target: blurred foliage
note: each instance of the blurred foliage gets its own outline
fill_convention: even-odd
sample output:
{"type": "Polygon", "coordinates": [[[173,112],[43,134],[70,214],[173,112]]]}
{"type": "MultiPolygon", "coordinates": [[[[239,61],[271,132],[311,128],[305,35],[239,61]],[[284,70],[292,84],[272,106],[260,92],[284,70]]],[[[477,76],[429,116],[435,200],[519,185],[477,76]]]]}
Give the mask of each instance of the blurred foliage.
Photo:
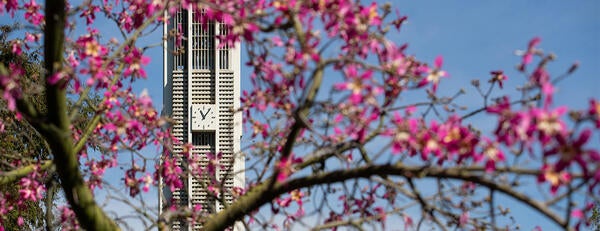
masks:
{"type": "MultiPolygon", "coordinates": [[[[26,120],[18,118],[14,112],[9,111],[5,100],[0,100],[0,121],[4,126],[4,132],[0,132],[0,171],[4,172],[13,170],[17,166],[21,166],[52,158],[49,147],[41,135],[26,120]]],[[[46,102],[44,92],[44,69],[39,48],[28,50],[19,55],[13,53],[9,35],[18,29],[20,25],[0,25],[0,63],[6,67],[13,63],[23,67],[25,74],[19,81],[23,92],[27,92],[27,97],[36,109],[44,115],[47,111],[46,102]]],[[[23,217],[26,225],[33,230],[42,229],[45,225],[44,219],[45,213],[44,203],[47,195],[40,201],[23,203],[20,207],[16,208],[5,217],[4,230],[17,230],[23,228],[17,226],[17,220],[19,216],[23,217]]],[[[74,126],[79,129],[85,128],[90,120],[96,113],[95,105],[100,102],[101,98],[95,95],[89,97],[87,101],[81,103],[76,117],[73,122],[74,126]]],[[[7,192],[6,196],[19,197],[19,181],[0,187],[0,191],[7,192]]],[[[46,187],[53,185],[58,185],[58,178],[53,170],[46,177],[46,187]]],[[[69,100],[67,103],[70,108],[74,107],[75,103],[69,100]]],[[[57,187],[51,187],[52,194],[56,195],[57,187]]],[[[96,150],[97,147],[90,147],[96,150]]],[[[57,200],[55,197],[50,200],[57,200]]]]}
{"type": "Polygon", "coordinates": [[[596,231],[600,231],[600,203],[597,203],[594,207],[592,214],[591,221],[592,225],[592,230],[596,231]]]}
{"type": "MultiPolygon", "coordinates": [[[[0,133],[0,171],[11,171],[17,166],[25,165],[43,160],[49,159],[50,155],[49,148],[42,137],[26,120],[18,119],[14,112],[8,111],[6,100],[0,100],[0,120],[4,126],[4,131],[0,133]]],[[[43,113],[47,110],[45,104],[43,88],[43,69],[38,51],[23,52],[21,55],[15,55],[12,51],[11,43],[8,39],[11,32],[15,31],[18,25],[2,25],[0,28],[0,63],[6,67],[13,63],[23,67],[25,72],[25,76],[19,80],[24,92],[31,92],[30,96],[30,100],[39,111],[43,113]]],[[[3,225],[6,230],[17,230],[22,228],[17,225],[18,216],[23,217],[26,226],[35,230],[44,227],[44,205],[40,202],[35,202],[27,201],[8,213],[4,219],[5,223],[3,225]]],[[[0,186],[0,190],[8,197],[19,197],[19,180],[14,183],[0,186]]]]}

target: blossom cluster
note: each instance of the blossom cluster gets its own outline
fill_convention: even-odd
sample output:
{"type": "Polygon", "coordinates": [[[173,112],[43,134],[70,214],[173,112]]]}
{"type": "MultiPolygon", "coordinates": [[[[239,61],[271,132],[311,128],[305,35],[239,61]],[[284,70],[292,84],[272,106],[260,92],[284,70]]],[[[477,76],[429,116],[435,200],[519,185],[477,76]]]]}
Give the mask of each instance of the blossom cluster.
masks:
{"type": "MultiPolygon", "coordinates": [[[[592,144],[600,127],[600,102],[591,98],[588,109],[578,110],[553,104],[557,86],[545,66],[555,58],[539,49],[541,38],[531,39],[516,69],[528,76],[522,94],[536,97],[517,99],[506,96],[485,104],[479,112],[497,119],[493,131],[486,133],[478,130],[453,108],[453,98],[438,95],[441,81],[448,76],[442,55],[429,64],[405,53],[408,46],[386,39],[391,30],[399,31],[406,17],[392,12],[389,5],[348,0],[321,0],[287,1],[276,0],[142,1],[138,0],[108,1],[104,0],[67,4],[68,17],[65,29],[67,36],[62,61],[52,64],[59,69],[54,73],[46,73],[46,84],[39,87],[66,89],[69,103],[70,134],[87,186],[93,190],[103,189],[108,171],[122,169],[122,183],[132,199],[161,182],[172,191],[182,188],[187,176],[206,179],[208,194],[217,198],[229,193],[237,197],[249,192],[270,173],[275,186],[282,186],[297,178],[328,171],[413,161],[425,167],[482,169],[486,174],[501,174],[495,170],[511,167],[509,162],[527,152],[535,162],[533,175],[554,194],[570,190],[574,181],[584,182],[590,193],[600,194],[600,154],[592,144]],[[151,61],[137,41],[153,26],[169,22],[168,15],[183,9],[196,11],[194,20],[204,24],[217,21],[232,32],[218,37],[220,46],[231,47],[243,41],[248,48],[249,85],[241,97],[244,122],[254,142],[249,149],[264,170],[257,171],[258,179],[246,188],[234,188],[232,192],[223,192],[214,175],[225,167],[218,164],[222,154],[197,155],[190,144],[177,140],[166,127],[172,120],[160,116],[148,92],[136,93],[134,82],[150,77],[145,68],[151,61]],[[155,168],[146,167],[149,158],[137,154],[143,149],[158,145],[155,168]],[[118,25],[122,38],[108,37],[104,30],[105,20],[111,20],[118,25]],[[425,95],[429,102],[404,105],[412,93],[425,95]],[[133,153],[130,162],[121,164],[123,153],[133,153]],[[328,152],[318,152],[328,147],[343,148],[328,152]],[[371,153],[371,148],[383,151],[371,153]],[[538,57],[540,62],[531,68],[538,57]]],[[[330,209],[323,223],[340,222],[349,217],[362,217],[384,225],[389,213],[398,212],[408,228],[414,220],[396,204],[404,185],[365,184],[357,181],[352,190],[337,198],[341,207],[330,209]]],[[[0,71],[0,90],[9,110],[22,119],[18,106],[28,96],[21,85],[25,70],[22,65],[12,62],[0,71]]],[[[44,197],[43,171],[36,167],[33,172],[17,181],[20,199],[0,193],[0,217],[19,206],[22,200],[36,202],[44,197]]],[[[306,189],[292,189],[270,202],[274,213],[282,212],[286,215],[285,224],[297,221],[307,214],[305,202],[310,200],[311,186],[306,189]]],[[[23,15],[27,25],[42,30],[47,24],[41,5],[35,1],[0,0],[0,13],[13,18],[18,13],[23,15]]],[[[453,205],[447,219],[464,228],[475,218],[463,201],[474,195],[475,183],[466,182],[454,194],[466,199],[456,204],[438,194],[444,203],[453,205]]],[[[28,32],[7,42],[13,55],[21,55],[41,46],[42,35],[28,32]]],[[[74,211],[65,206],[59,208],[64,229],[79,229],[74,211]]],[[[200,218],[208,208],[197,206],[190,210],[173,205],[170,210],[190,212],[183,219],[200,218]]],[[[503,71],[492,71],[489,83],[503,88],[507,77],[503,71]]],[[[587,204],[572,210],[574,217],[584,221],[592,211],[587,204]]],[[[422,204],[423,210],[429,209],[409,181],[413,192],[404,194],[422,204]]],[[[178,32],[165,39],[174,39],[177,46],[190,37],[178,32]]],[[[24,115],[32,122],[46,121],[41,112],[24,115]]],[[[385,175],[376,179],[392,181],[385,175]]],[[[21,162],[10,167],[23,167],[21,162]]],[[[334,186],[325,190],[336,191],[334,186]]]]}
{"type": "MultiPolygon", "coordinates": [[[[143,1],[126,1],[124,7],[115,7],[118,3],[111,1],[90,1],[83,3],[67,3],[66,12],[82,10],[76,14],[68,14],[65,31],[68,36],[64,42],[64,61],[58,70],[54,73],[37,73],[41,75],[48,74],[46,86],[66,89],[70,103],[68,115],[71,120],[73,144],[77,146],[78,153],[73,153],[78,157],[87,186],[94,190],[104,189],[106,172],[116,169],[124,164],[119,163],[119,156],[125,149],[136,153],[150,145],[158,145],[174,138],[164,128],[166,118],[162,118],[154,107],[151,97],[147,92],[137,93],[132,84],[138,79],[149,77],[145,70],[151,59],[144,54],[144,48],[136,45],[136,36],[126,36],[123,41],[106,32],[102,25],[106,25],[106,21],[97,22],[96,18],[122,20],[121,25],[125,31],[144,30],[143,22],[149,21],[154,24],[160,23],[158,15],[164,10],[164,3],[157,1],[150,3],[143,1]]],[[[24,16],[26,28],[40,28],[36,30],[15,33],[7,41],[14,55],[21,56],[40,51],[43,35],[31,31],[42,31],[46,25],[44,14],[44,6],[35,0],[29,0],[24,2],[12,1],[0,1],[0,14],[16,19],[24,16]]],[[[17,102],[27,100],[32,92],[23,92],[23,89],[44,89],[44,82],[39,86],[22,86],[26,67],[22,62],[8,62],[0,74],[0,91],[7,102],[8,109],[23,119],[22,114],[18,111],[17,102]]],[[[139,159],[131,162],[131,166],[123,171],[123,182],[129,191],[130,196],[134,197],[141,191],[149,192],[151,186],[157,186],[158,175],[156,169],[146,167],[146,161],[139,165],[139,159]]],[[[17,180],[20,198],[5,197],[7,207],[14,207],[26,201],[36,202],[45,196],[45,178],[39,176],[46,171],[36,167],[32,174],[17,180]]],[[[67,206],[61,209],[61,219],[66,229],[78,229],[74,212],[67,206]]],[[[159,168],[168,179],[180,176],[167,174],[181,172],[177,166],[170,167],[166,165],[159,168]]],[[[174,187],[181,187],[181,178],[174,178],[170,184],[174,187]]],[[[22,163],[15,163],[13,167],[17,169],[29,163],[29,160],[22,163]]],[[[44,122],[45,118],[30,118],[28,113],[24,118],[44,122]]],[[[44,116],[44,112],[33,115],[44,116]]],[[[7,213],[1,212],[0,217],[7,213]]]]}

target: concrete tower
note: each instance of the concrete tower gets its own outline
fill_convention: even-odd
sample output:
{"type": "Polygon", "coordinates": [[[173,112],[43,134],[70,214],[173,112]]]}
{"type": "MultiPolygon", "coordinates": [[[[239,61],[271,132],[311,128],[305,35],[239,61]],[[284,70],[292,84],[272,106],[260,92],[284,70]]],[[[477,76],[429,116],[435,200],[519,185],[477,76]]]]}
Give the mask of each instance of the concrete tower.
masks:
{"type": "MultiPolygon", "coordinates": [[[[164,114],[173,118],[172,133],[183,143],[193,143],[193,154],[200,155],[199,166],[204,167],[208,166],[209,154],[220,154],[219,163],[221,167],[216,169],[216,174],[199,177],[189,174],[184,180],[184,188],[173,192],[167,187],[163,187],[161,178],[159,189],[159,208],[162,214],[171,204],[186,205],[192,208],[199,204],[207,212],[213,213],[223,208],[223,204],[215,199],[207,188],[211,181],[222,182],[221,196],[227,204],[233,201],[232,192],[235,187],[244,188],[244,157],[239,154],[242,131],[241,113],[234,113],[240,106],[240,50],[239,45],[234,48],[219,43],[217,36],[226,35],[229,31],[227,26],[218,22],[201,23],[196,15],[202,13],[182,9],[170,16],[168,25],[164,25],[164,37],[169,39],[164,42],[164,69],[163,90],[164,114]],[[177,40],[174,35],[180,33],[184,38],[177,40]]],[[[171,223],[171,230],[195,230],[200,228],[201,224],[190,224],[182,220],[171,223]]],[[[192,163],[187,163],[185,158],[181,158],[183,150],[183,145],[175,145],[172,155],[176,157],[180,166],[185,170],[192,163]]]]}

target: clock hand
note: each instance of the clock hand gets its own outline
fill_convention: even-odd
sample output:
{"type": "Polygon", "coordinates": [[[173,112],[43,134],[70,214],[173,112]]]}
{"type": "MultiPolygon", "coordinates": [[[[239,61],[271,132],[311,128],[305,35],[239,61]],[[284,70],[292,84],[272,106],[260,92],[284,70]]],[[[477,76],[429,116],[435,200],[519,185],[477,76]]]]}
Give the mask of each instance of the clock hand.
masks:
{"type": "Polygon", "coordinates": [[[210,111],[210,108],[209,108],[206,113],[203,113],[201,110],[200,113],[201,115],[203,120],[204,120],[210,111]]]}

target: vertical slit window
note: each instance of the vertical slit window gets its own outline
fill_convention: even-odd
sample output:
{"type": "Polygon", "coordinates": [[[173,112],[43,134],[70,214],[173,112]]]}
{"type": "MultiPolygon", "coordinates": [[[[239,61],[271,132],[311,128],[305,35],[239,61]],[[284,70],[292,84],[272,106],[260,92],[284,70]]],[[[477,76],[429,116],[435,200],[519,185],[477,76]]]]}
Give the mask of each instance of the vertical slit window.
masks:
{"type": "Polygon", "coordinates": [[[229,27],[231,26],[222,23],[220,24],[219,25],[219,34],[222,41],[220,44],[219,49],[219,63],[220,69],[222,69],[226,70],[230,69],[230,49],[229,44],[225,41],[227,37],[229,34],[229,27]]]}
{"type": "Polygon", "coordinates": [[[214,70],[214,41],[215,35],[214,22],[201,20],[204,16],[206,18],[204,10],[198,12],[193,12],[192,16],[193,20],[192,25],[192,69],[197,70],[214,70]]]}
{"type": "Polygon", "coordinates": [[[192,133],[192,144],[195,146],[214,146],[215,142],[215,133],[213,132],[196,132],[192,133]]]}
{"type": "Polygon", "coordinates": [[[187,41],[184,40],[187,35],[187,11],[183,9],[179,9],[176,13],[172,20],[173,30],[174,34],[173,35],[173,50],[174,54],[173,61],[173,66],[175,71],[182,71],[186,69],[187,61],[186,49],[187,47],[187,41]]]}

